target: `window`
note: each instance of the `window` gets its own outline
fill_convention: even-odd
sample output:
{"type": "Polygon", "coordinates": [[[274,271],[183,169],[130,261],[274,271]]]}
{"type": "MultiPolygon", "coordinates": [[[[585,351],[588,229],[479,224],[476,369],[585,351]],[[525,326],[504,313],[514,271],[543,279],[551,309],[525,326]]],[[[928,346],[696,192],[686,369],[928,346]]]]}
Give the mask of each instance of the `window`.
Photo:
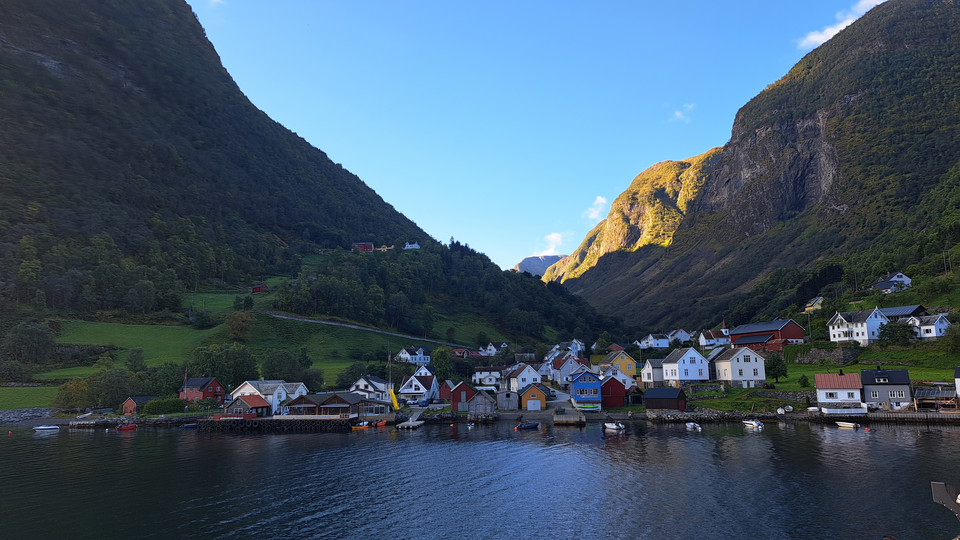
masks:
{"type": "Polygon", "coordinates": [[[901,399],[905,397],[905,394],[903,390],[898,390],[900,391],[891,391],[890,393],[890,397],[893,398],[901,398],[901,399]]]}
{"type": "Polygon", "coordinates": [[[854,392],[847,392],[847,398],[850,399],[854,399],[854,392]]]}
{"type": "Polygon", "coordinates": [[[825,395],[826,399],[837,399],[837,392],[826,392],[825,395]]]}
{"type": "Polygon", "coordinates": [[[877,377],[876,380],[877,383],[887,383],[889,382],[888,378],[884,377],[877,377]]]}
{"type": "Polygon", "coordinates": [[[689,370],[687,369],[682,370],[684,371],[684,376],[688,376],[689,374],[689,370]]]}
{"type": "Polygon", "coordinates": [[[876,399],[880,398],[879,397],[879,392],[877,391],[872,391],[871,394],[871,398],[876,399]]]}
{"type": "Polygon", "coordinates": [[[743,376],[743,371],[742,369],[738,369],[738,376],[743,376]]]}
{"type": "Polygon", "coordinates": [[[743,361],[748,363],[751,362],[751,358],[750,355],[746,354],[743,357],[743,361]]]}
{"type": "Polygon", "coordinates": [[[753,369],[753,374],[755,377],[758,376],[758,369],[754,368],[756,369],[753,369]]]}

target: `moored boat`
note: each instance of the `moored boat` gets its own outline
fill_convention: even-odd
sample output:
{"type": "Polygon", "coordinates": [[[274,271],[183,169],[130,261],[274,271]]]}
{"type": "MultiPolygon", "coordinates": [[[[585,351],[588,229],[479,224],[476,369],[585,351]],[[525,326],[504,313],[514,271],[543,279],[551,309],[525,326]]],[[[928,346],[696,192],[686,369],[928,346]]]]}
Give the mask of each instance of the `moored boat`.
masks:
{"type": "Polygon", "coordinates": [[[351,426],[352,431],[353,430],[362,430],[370,428],[371,426],[370,422],[366,421],[363,421],[351,426]]]}
{"type": "Polygon", "coordinates": [[[61,426],[55,425],[39,425],[32,428],[38,432],[46,432],[59,431],[61,426]]]}
{"type": "Polygon", "coordinates": [[[540,422],[524,422],[520,421],[515,427],[515,431],[524,430],[537,430],[540,426],[540,422]]]}
{"type": "Polygon", "coordinates": [[[608,431],[622,431],[626,429],[626,426],[622,422],[616,421],[609,422],[603,422],[603,430],[608,431]]]}
{"type": "Polygon", "coordinates": [[[854,422],[839,421],[835,421],[836,425],[841,428],[852,429],[856,429],[860,425],[854,422]]]}
{"type": "Polygon", "coordinates": [[[763,429],[763,423],[757,420],[742,420],[743,424],[750,429],[763,429]]]}
{"type": "Polygon", "coordinates": [[[134,424],[122,424],[118,425],[116,429],[118,432],[125,431],[133,431],[137,429],[137,424],[133,423],[134,424]]]}
{"type": "Polygon", "coordinates": [[[689,430],[696,431],[700,431],[703,429],[702,428],[698,423],[694,422],[686,422],[685,427],[689,430]]]}

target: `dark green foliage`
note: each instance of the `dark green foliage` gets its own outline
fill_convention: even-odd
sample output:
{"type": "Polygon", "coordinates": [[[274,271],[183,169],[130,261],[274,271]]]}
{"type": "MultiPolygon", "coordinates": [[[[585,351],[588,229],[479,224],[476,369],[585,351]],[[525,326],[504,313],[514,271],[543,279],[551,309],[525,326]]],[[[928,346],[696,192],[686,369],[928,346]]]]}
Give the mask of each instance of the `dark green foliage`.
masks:
{"type": "MultiPolygon", "coordinates": [[[[798,379],[798,383],[801,388],[805,388],[809,387],[810,383],[809,384],[809,379],[806,374],[802,374],[798,379]]],[[[809,403],[808,401],[808,405],[809,407],[809,403]]]]}
{"type": "Polygon", "coordinates": [[[131,396],[138,395],[143,395],[143,384],[137,375],[123,368],[108,368],[87,377],[86,382],[88,386],[87,405],[105,406],[118,409],[124,400],[131,396]]]}
{"type": "Polygon", "coordinates": [[[11,360],[0,360],[0,382],[25,382],[30,380],[30,375],[23,363],[11,360]]]}
{"type": "Polygon", "coordinates": [[[780,383],[779,379],[788,376],[788,366],[782,354],[775,353],[766,361],[765,368],[766,376],[774,378],[776,383],[780,383]]]}
{"type": "Polygon", "coordinates": [[[129,351],[126,361],[127,369],[134,373],[143,373],[148,370],[142,348],[134,348],[129,351]]]}
{"type": "Polygon", "coordinates": [[[877,333],[877,341],[879,345],[886,346],[892,345],[901,346],[910,345],[916,338],[913,326],[897,321],[892,321],[886,324],[881,325],[877,333]]]}
{"type": "Polygon", "coordinates": [[[141,413],[147,415],[171,414],[184,412],[188,407],[186,402],[178,398],[159,398],[147,402],[142,408],[141,413]]]}
{"type": "Polygon", "coordinates": [[[233,388],[245,381],[260,378],[256,363],[250,351],[241,345],[235,343],[231,345],[212,345],[195,349],[191,357],[185,361],[186,372],[192,377],[215,377],[222,384],[229,388],[233,388]]]}
{"type": "Polygon", "coordinates": [[[274,350],[267,353],[261,364],[261,374],[266,379],[275,379],[289,381],[301,381],[304,369],[296,356],[287,349],[282,350],[274,350]]]}
{"type": "Polygon", "coordinates": [[[53,331],[46,323],[38,322],[22,322],[6,332],[2,345],[3,356],[7,359],[26,364],[36,364],[41,365],[50,361],[54,354],[55,346],[55,336],[53,331]]]}
{"type": "Polygon", "coordinates": [[[366,369],[366,365],[361,362],[352,364],[338,374],[335,385],[337,389],[343,390],[347,389],[365,373],[366,369]]]}

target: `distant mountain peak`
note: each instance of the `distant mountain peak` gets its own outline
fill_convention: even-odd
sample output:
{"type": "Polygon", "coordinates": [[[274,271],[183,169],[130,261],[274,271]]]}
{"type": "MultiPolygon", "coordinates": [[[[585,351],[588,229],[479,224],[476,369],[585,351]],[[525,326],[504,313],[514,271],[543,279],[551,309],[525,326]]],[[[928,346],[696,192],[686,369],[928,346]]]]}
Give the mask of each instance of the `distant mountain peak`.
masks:
{"type": "Polygon", "coordinates": [[[542,255],[540,256],[532,256],[525,258],[519,263],[512,268],[519,273],[526,272],[536,276],[542,276],[551,265],[567,256],[565,255],[542,255]]]}

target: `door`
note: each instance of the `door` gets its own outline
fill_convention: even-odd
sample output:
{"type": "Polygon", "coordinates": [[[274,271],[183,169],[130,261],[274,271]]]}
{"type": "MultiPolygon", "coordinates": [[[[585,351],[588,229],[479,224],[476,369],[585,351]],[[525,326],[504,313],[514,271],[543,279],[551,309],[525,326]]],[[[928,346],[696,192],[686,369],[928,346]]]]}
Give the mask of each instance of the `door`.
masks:
{"type": "Polygon", "coordinates": [[[527,404],[528,404],[527,410],[536,411],[542,410],[541,402],[540,400],[536,400],[530,399],[532,400],[528,400],[527,404]]]}

